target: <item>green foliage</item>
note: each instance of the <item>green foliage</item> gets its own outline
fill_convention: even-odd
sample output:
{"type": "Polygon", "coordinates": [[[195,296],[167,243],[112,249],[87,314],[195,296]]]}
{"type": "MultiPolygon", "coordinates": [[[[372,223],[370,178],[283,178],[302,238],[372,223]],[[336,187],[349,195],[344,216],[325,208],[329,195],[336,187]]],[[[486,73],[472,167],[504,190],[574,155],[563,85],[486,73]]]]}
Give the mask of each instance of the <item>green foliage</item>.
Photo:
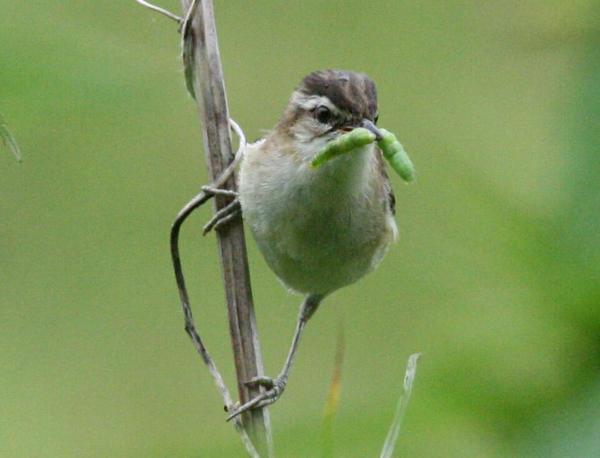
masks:
{"type": "MultiPolygon", "coordinates": [[[[249,7],[218,0],[215,7],[231,113],[252,140],[276,123],[290,93],[304,75],[317,68],[344,68],[367,72],[377,84],[381,125],[392,126],[419,168],[419,186],[405,186],[393,175],[401,237],[376,273],[332,295],[309,325],[284,397],[271,410],[278,457],[306,457],[319,450],[321,421],[335,349],[335,327],[343,315],[346,334],[343,391],[332,428],[336,457],[376,457],[384,441],[407,356],[417,350],[424,353],[397,448],[397,456],[465,458],[596,456],[597,438],[600,315],[599,166],[600,72],[598,0],[506,2],[379,2],[376,9],[361,3],[264,1],[249,7]]],[[[28,159],[16,168],[8,154],[0,154],[0,457],[238,457],[244,453],[224,414],[213,384],[184,333],[167,244],[172,217],[206,180],[196,109],[185,90],[176,25],[129,1],[3,1],[0,19],[0,106],[28,159]]],[[[230,386],[234,378],[214,239],[199,236],[209,208],[194,216],[182,235],[182,253],[197,323],[230,386]]],[[[280,368],[292,333],[300,299],[285,292],[249,241],[252,277],[261,343],[269,376],[280,368]]],[[[175,11],[178,1],[163,4],[175,11]]]]}

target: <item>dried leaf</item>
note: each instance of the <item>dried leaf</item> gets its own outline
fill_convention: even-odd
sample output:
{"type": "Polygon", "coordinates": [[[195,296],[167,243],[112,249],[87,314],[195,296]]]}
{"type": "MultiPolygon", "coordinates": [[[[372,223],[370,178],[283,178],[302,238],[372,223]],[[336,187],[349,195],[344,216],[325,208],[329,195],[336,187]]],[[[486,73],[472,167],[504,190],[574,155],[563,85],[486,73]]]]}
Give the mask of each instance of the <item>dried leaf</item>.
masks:
{"type": "Polygon", "coordinates": [[[194,99],[196,98],[194,86],[195,76],[194,47],[194,37],[192,33],[186,32],[189,28],[182,31],[183,38],[182,39],[182,54],[186,87],[189,93],[194,99]]]}

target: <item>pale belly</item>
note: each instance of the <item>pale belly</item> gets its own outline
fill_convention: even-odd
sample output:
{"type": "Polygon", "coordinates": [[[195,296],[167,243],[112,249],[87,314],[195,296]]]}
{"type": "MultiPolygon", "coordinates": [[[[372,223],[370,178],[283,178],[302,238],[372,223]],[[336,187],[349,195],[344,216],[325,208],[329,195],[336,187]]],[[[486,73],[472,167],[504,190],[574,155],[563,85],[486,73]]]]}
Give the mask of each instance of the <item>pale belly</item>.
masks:
{"type": "Polygon", "coordinates": [[[359,164],[335,164],[348,166],[339,170],[331,168],[315,171],[304,165],[293,164],[290,159],[282,157],[279,164],[250,162],[242,166],[240,178],[240,196],[244,217],[267,263],[287,287],[298,292],[326,294],[354,282],[377,266],[386,252],[395,231],[395,223],[370,183],[368,169],[359,164]]]}

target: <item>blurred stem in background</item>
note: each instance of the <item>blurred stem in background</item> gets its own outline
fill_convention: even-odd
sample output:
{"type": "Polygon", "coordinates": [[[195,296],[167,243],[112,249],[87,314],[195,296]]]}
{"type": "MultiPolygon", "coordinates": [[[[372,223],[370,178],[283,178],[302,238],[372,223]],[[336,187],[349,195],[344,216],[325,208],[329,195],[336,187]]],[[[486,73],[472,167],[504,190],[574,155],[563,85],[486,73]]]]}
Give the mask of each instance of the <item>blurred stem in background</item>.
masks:
{"type": "Polygon", "coordinates": [[[333,423],[337,412],[340,400],[342,384],[342,373],[345,350],[344,324],[342,320],[339,325],[336,337],[334,366],[329,389],[324,410],[322,427],[321,431],[322,453],[322,458],[332,458],[334,455],[333,423]]]}
{"type": "Polygon", "coordinates": [[[22,157],[19,146],[16,140],[10,131],[4,119],[0,113],[0,138],[2,142],[12,153],[15,157],[18,163],[22,161],[22,157]]]}

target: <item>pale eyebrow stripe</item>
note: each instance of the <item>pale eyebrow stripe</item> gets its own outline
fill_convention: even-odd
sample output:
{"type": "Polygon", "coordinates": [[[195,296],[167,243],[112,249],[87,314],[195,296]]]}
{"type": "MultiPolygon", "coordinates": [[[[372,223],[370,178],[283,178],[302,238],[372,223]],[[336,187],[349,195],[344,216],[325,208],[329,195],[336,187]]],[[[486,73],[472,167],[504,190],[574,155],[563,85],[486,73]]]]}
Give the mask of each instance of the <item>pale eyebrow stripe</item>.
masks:
{"type": "Polygon", "coordinates": [[[339,114],[340,112],[338,108],[334,105],[328,97],[324,96],[312,95],[308,96],[298,91],[294,93],[293,100],[296,104],[305,109],[310,110],[318,106],[323,105],[330,109],[334,113],[339,114]]]}

